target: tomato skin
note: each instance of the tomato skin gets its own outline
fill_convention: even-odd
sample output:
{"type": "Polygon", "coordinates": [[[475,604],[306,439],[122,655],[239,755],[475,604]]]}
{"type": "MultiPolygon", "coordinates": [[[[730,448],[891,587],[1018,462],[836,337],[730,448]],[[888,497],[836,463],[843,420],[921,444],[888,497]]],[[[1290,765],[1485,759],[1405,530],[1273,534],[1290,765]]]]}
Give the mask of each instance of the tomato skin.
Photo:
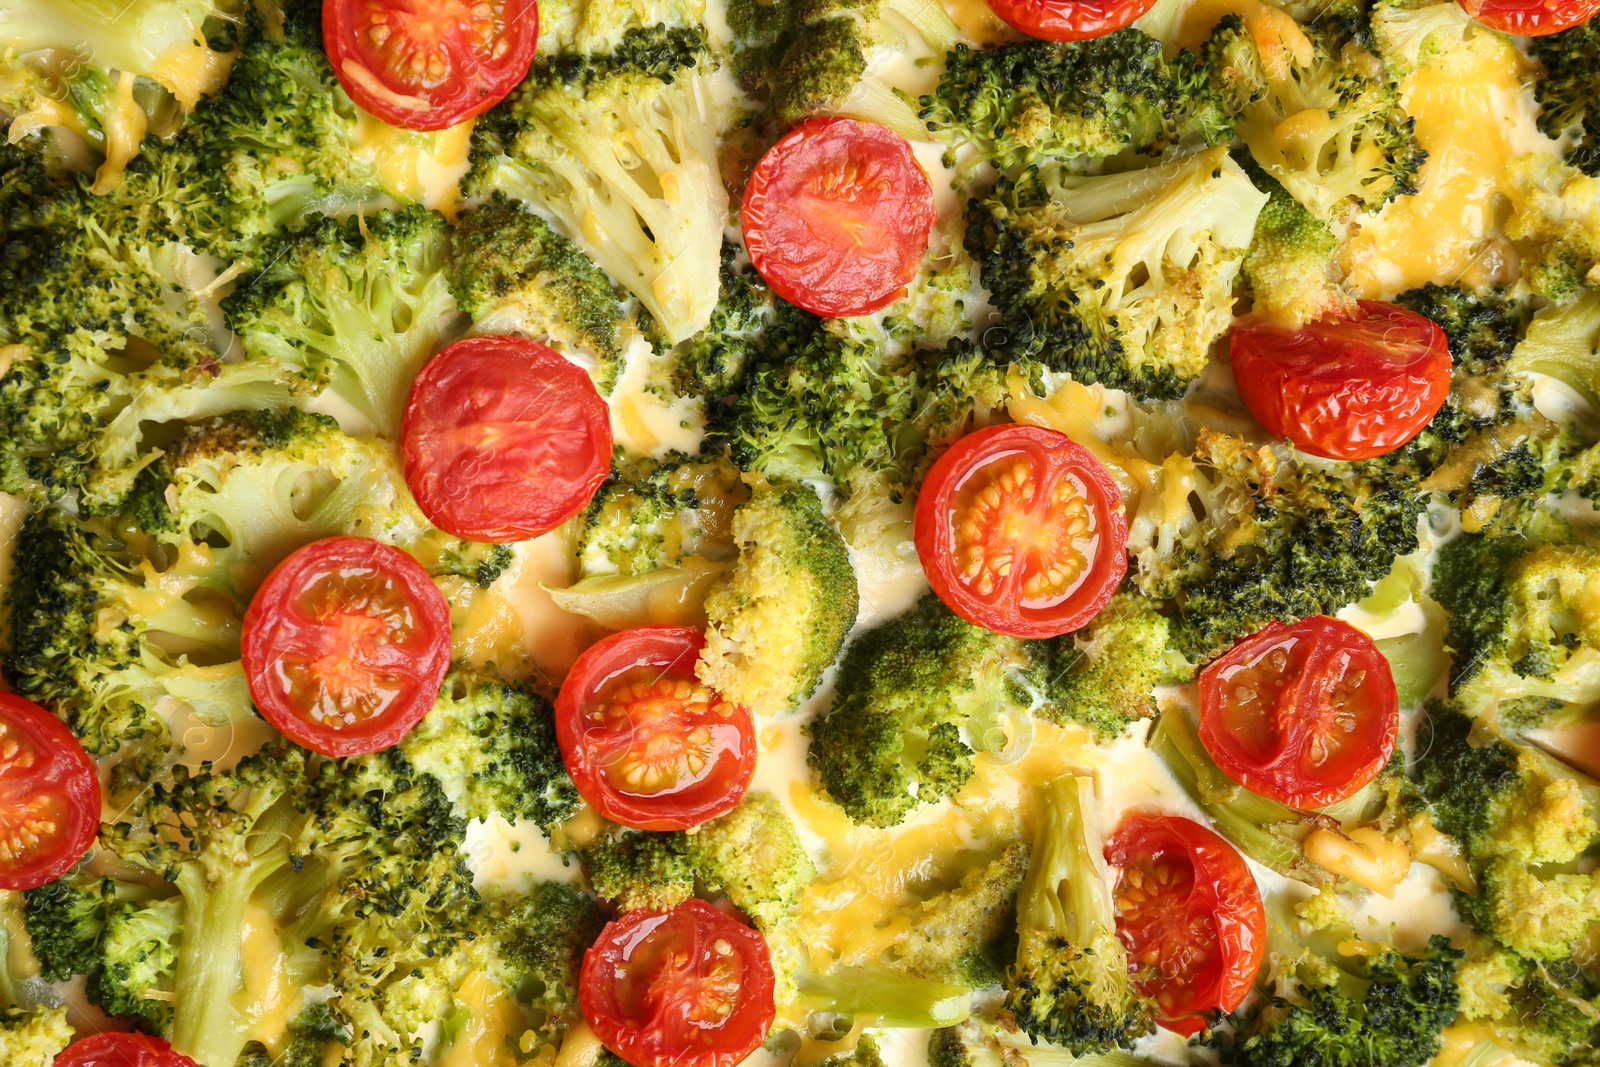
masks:
{"type": "Polygon", "coordinates": [[[172,1050],[166,1041],[140,1033],[104,1032],[74,1042],[55,1058],[53,1067],[200,1067],[194,1060],[172,1050]]]}
{"type": "Polygon", "coordinates": [[[604,818],[639,830],[686,830],[734,809],[747,791],[755,769],[756,743],[753,718],[747,708],[731,705],[694,681],[694,665],[704,644],[704,633],[689,627],[650,626],[615,634],[591,646],[577,659],[562,685],[555,704],[557,739],[568,771],[582,797],[604,818]],[[706,757],[704,770],[693,773],[687,784],[649,793],[626,790],[615,778],[640,743],[648,744],[653,738],[687,738],[702,727],[711,732],[701,751],[706,757]],[[709,692],[713,706],[699,709],[682,699],[654,703],[648,711],[617,725],[594,720],[604,706],[614,708],[618,688],[639,675],[649,680],[681,681],[709,692]]]}
{"type": "Polygon", "coordinates": [[[752,264],[780,297],[821,317],[862,316],[895,302],[916,274],[936,215],[931,184],[903,137],[880,125],[847,118],[811,118],[797,125],[761,157],[747,183],[740,217],[752,264]]]}
{"type": "Polygon", "coordinates": [[[1557,33],[1586,22],[1600,12],[1600,0],[1457,0],[1468,15],[1491,29],[1517,36],[1541,36],[1557,33]]]}
{"type": "Polygon", "coordinates": [[[1135,811],[1125,817],[1105,849],[1107,862],[1120,870],[1115,895],[1119,907],[1118,934],[1135,962],[1153,950],[1160,952],[1156,976],[1135,981],[1138,988],[1158,1002],[1160,1026],[1188,1036],[1203,1030],[1207,1013],[1234,1011],[1251,989],[1265,953],[1265,914],[1258,886],[1242,857],[1220,836],[1190,819],[1135,811]],[[1135,886],[1129,871],[1147,874],[1159,866],[1179,875],[1169,881],[1143,876],[1135,886]],[[1141,898],[1135,903],[1129,890],[1137,890],[1141,898]]]}
{"type": "Polygon", "coordinates": [[[1031,37],[1054,41],[1074,41],[1096,38],[1126,27],[1154,6],[1154,0],[987,0],[992,11],[1014,29],[1031,37]]]}
{"type": "Polygon", "coordinates": [[[427,363],[411,387],[401,430],[406,482],[424,513],[438,528],[460,538],[497,543],[525,540],[549,532],[583,509],[609,473],[613,443],[609,409],[585,371],[544,345],[516,337],[483,337],[454,342],[427,363]]]}
{"type": "Polygon", "coordinates": [[[335,536],[298,549],[276,567],[256,593],[243,619],[241,659],[253,700],[266,721],[295,743],[329,756],[341,757],[381,751],[399,742],[433,706],[451,659],[449,605],[420,564],[398,548],[363,538],[335,536]],[[318,698],[332,702],[332,713],[358,715],[363,721],[334,726],[307,705],[318,698]],[[351,700],[376,699],[377,706],[351,706],[351,700]]]}
{"type": "Polygon", "coordinates": [[[699,899],[690,899],[667,913],[638,909],[609,924],[585,954],[580,973],[579,998],[583,1016],[605,1046],[635,1067],[733,1067],[763,1043],[775,1018],[774,977],[766,942],[758,932],[699,899]],[[706,1016],[719,995],[735,998],[723,1021],[713,1024],[706,1016]],[[695,1002],[696,985],[713,1003],[695,1002]]]}
{"type": "Polygon", "coordinates": [[[1365,633],[1337,619],[1314,615],[1290,626],[1273,621],[1206,666],[1200,674],[1200,740],[1220,768],[1235,781],[1257,793],[1298,809],[1321,807],[1352,796],[1375,777],[1391,758],[1399,730],[1399,704],[1389,663],[1365,633]],[[1262,682],[1277,687],[1269,704],[1241,705],[1240,689],[1259,694],[1262,682]],[[1336,728],[1346,735],[1344,744],[1329,744],[1336,728]],[[1273,656],[1281,656],[1285,669],[1273,670],[1273,656]],[[1257,664],[1267,663],[1266,678],[1257,673],[1257,664]],[[1329,699],[1342,699],[1344,703],[1330,707],[1329,699]]]}
{"type": "MultiPolygon", "coordinates": [[[[961,618],[995,632],[1023,638],[1044,638],[1070,632],[1083,626],[1103,608],[1126,572],[1127,523],[1119,490],[1104,467],[1088,451],[1060,432],[1033,426],[1006,424],[980,429],[958,440],[931,467],[918,494],[913,531],[918,554],[934,592],[961,618]],[[958,561],[964,547],[957,526],[960,510],[975,507],[964,495],[1003,460],[1013,457],[1028,467],[1044,488],[1040,496],[1065,483],[1074,497],[1083,500],[1090,528],[1081,577],[1063,593],[1031,600],[1024,591],[1025,583],[1043,569],[1040,544],[1024,545],[1002,539],[992,550],[1009,558],[1022,553],[1025,561],[1000,578],[994,590],[985,593],[962,573],[965,564],[958,561]]],[[[1061,517],[1047,504],[1022,507],[1022,521],[1053,545],[1071,542],[1060,529],[1061,517]]],[[[986,534],[1009,523],[987,511],[978,517],[986,534]]]]}
{"type": "Polygon", "coordinates": [[[538,41],[538,12],[535,0],[488,0],[497,25],[485,25],[474,12],[480,0],[329,0],[322,6],[323,45],[340,84],[358,106],[393,126],[416,131],[432,131],[454,126],[488,110],[510,93],[529,71],[538,41]],[[399,72],[377,52],[391,40],[418,60],[439,59],[443,67],[436,72],[408,67],[399,72]],[[376,43],[371,34],[381,31],[385,40],[376,43]],[[467,39],[472,31],[478,31],[478,41],[467,39]]]}
{"type": "Polygon", "coordinates": [[[1351,317],[1310,323],[1294,331],[1257,320],[1236,322],[1230,343],[1233,375],[1243,403],[1274,437],[1287,438],[1306,453],[1337,460],[1358,460],[1384,455],[1402,446],[1426,426],[1449,394],[1452,364],[1445,335],[1435,323],[1416,312],[1375,301],[1361,301],[1351,317]]]}
{"type": "Polygon", "coordinates": [[[0,859],[0,890],[29,890],[59,878],[83,857],[94,842],[99,828],[102,796],[97,767],[68,728],[46,709],[9,693],[0,693],[0,843],[27,853],[20,859],[0,859]],[[41,832],[36,825],[32,832],[43,840],[31,846],[12,842],[13,821],[25,818],[49,822],[51,829],[41,832]]]}

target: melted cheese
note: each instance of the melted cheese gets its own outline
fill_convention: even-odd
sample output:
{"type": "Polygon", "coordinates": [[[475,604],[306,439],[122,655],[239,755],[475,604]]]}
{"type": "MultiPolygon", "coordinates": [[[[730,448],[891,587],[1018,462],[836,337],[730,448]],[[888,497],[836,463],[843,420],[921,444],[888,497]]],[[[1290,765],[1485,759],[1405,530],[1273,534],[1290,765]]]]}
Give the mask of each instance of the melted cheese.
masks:
{"type": "Polygon", "coordinates": [[[196,26],[191,41],[174,47],[152,64],[150,72],[152,78],[175,96],[185,110],[193,108],[201,96],[217,91],[226,83],[236,53],[215,51],[208,47],[200,27],[196,26]]]}
{"type": "Polygon", "coordinates": [[[102,147],[105,157],[104,161],[97,170],[91,192],[101,195],[109,192],[119,184],[126,166],[138,153],[147,129],[147,114],[132,97],[136,76],[130,72],[122,72],[118,76],[102,121],[104,140],[102,147]]]}
{"type": "Polygon", "coordinates": [[[515,1067],[516,1059],[507,1042],[508,1037],[519,1037],[525,1027],[514,1002],[494,980],[481,972],[475,972],[467,978],[456,992],[456,999],[467,1019],[461,1032],[437,1060],[437,1067],[515,1067]]]}
{"type": "Polygon", "coordinates": [[[380,186],[399,199],[420,203],[453,218],[461,203],[459,184],[469,169],[468,153],[475,119],[435,132],[414,132],[393,127],[363,111],[358,118],[354,155],[374,166],[380,186]]]}
{"type": "Polygon", "coordinates": [[[570,859],[557,850],[536,824],[528,820],[510,823],[496,813],[485,820],[474,820],[468,823],[462,846],[466,863],[478,888],[491,887],[514,893],[525,893],[533,883],[550,881],[577,884],[581,881],[581,871],[575,859],[570,859]]]}
{"type": "Polygon", "coordinates": [[[281,1052],[286,1041],[288,1023],[299,1011],[302,998],[299,989],[292,986],[284,968],[283,947],[276,922],[266,908],[253,900],[247,907],[241,937],[241,956],[243,995],[242,1011],[247,1021],[249,1038],[262,1042],[274,1058],[281,1052]]]}
{"type": "Polygon", "coordinates": [[[662,363],[642,336],[635,334],[629,338],[623,371],[609,398],[614,440],[632,454],[659,457],[673,451],[691,454],[698,452],[703,434],[703,411],[699,401],[667,397],[654,383],[662,370],[662,363]]]}

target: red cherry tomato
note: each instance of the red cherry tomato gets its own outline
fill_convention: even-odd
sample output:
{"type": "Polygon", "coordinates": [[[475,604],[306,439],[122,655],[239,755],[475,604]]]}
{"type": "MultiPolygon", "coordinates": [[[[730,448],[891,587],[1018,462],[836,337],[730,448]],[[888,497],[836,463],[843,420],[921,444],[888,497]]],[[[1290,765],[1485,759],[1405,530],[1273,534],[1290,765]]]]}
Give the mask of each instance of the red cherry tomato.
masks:
{"type": "Polygon", "coordinates": [[[1246,788],[1295,808],[1322,807],[1353,795],[1375,777],[1392,755],[1399,727],[1398,699],[1389,663],[1365,633],[1337,619],[1315,615],[1289,626],[1274,621],[1206,666],[1200,674],[1200,740],[1225,774],[1246,788]]]}
{"type": "Polygon", "coordinates": [[[172,1050],[165,1040],[138,1033],[104,1032],[76,1041],[55,1058],[53,1067],[198,1067],[195,1061],[172,1050]]]}
{"type": "Polygon", "coordinates": [[[1307,453],[1338,460],[1367,459],[1394,451],[1415,436],[1436,414],[1449,392],[1452,365],[1444,332],[1433,322],[1418,313],[1381,302],[1361,301],[1351,317],[1314,322],[1293,330],[1263,322],[1242,321],[1234,326],[1231,341],[1232,370],[1241,398],[1253,415],[1276,437],[1286,437],[1307,453]]]}
{"type": "Polygon", "coordinates": [[[563,683],[556,702],[556,731],[567,769],[582,797],[604,818],[645,831],[688,829],[734,809],[745,794],[755,770],[756,748],[753,718],[747,708],[732,704],[694,678],[694,665],[704,645],[703,632],[680,627],[646,627],[611,635],[581,654],[563,683]]]}
{"type": "Polygon", "coordinates": [[[1259,890],[1245,862],[1226,841],[1201,825],[1184,818],[1136,812],[1125,817],[1106,848],[1107,862],[1119,869],[1115,893],[1118,934],[1138,970],[1135,986],[1157,1003],[1160,1025],[1183,1035],[1194,1034],[1204,1027],[1206,1013],[1234,1011],[1250,991],[1264,955],[1265,916],[1259,890]]]}
{"type": "Polygon", "coordinates": [[[412,385],[402,424],[405,477],[415,499],[433,524],[457,537],[488,542],[522,541],[550,531],[584,508],[609,472],[612,449],[609,409],[585,371],[542,344],[514,337],[482,337],[452,343],[427,364],[412,385]]]}
{"type": "Polygon", "coordinates": [[[1130,25],[1153,6],[1155,0],[987,0],[993,12],[1013,28],[1032,37],[1055,41],[1074,41],[1100,37],[1130,25]]]}
{"type": "Polygon", "coordinates": [[[357,105],[393,126],[420,131],[443,129],[485,112],[511,92],[527,73],[534,56],[538,37],[538,12],[534,0],[327,0],[322,8],[324,48],[341,85],[357,105]]]}
{"type": "Polygon", "coordinates": [[[20,697],[0,692],[0,890],[32,890],[59,877],[81,859],[95,839],[100,820],[101,792],[96,766],[67,727],[46,710],[20,697]]]}
{"type": "Polygon", "coordinates": [[[742,207],[743,231],[753,266],[781,298],[822,317],[857,316],[875,311],[897,300],[916,274],[936,215],[931,185],[904,138],[881,125],[844,118],[812,118],[800,124],[778,141],[758,162],[747,184],[742,207]]]}
{"type": "Polygon", "coordinates": [[[1106,604],[1126,571],[1126,521],[1119,491],[1104,468],[1089,452],[1062,433],[1034,426],[1000,425],[974,431],[953,444],[931,468],[920,490],[914,521],[914,543],[933,590],[958,616],[995,632],[1026,638],[1051,637],[1081,628],[1106,604]]]}
{"type": "Polygon", "coordinates": [[[584,956],[580,974],[579,1003],[586,1021],[607,1048],[635,1067],[733,1067],[763,1043],[775,1018],[774,977],[767,944],[759,933],[700,900],[691,898],[667,913],[637,909],[608,924],[584,956]]]}
{"type": "Polygon", "coordinates": [[[244,617],[241,656],[252,698],[267,721],[296,744],[335,757],[377,752],[398,743],[434,704],[450,660],[450,618],[448,604],[421,566],[399,549],[366,539],[337,536],[298,549],[274,569],[256,593],[244,617]]]}
{"type": "Polygon", "coordinates": [[[1541,36],[1556,33],[1584,23],[1600,12],[1600,0],[1457,0],[1464,11],[1474,19],[1494,30],[1518,36],[1541,36]]]}

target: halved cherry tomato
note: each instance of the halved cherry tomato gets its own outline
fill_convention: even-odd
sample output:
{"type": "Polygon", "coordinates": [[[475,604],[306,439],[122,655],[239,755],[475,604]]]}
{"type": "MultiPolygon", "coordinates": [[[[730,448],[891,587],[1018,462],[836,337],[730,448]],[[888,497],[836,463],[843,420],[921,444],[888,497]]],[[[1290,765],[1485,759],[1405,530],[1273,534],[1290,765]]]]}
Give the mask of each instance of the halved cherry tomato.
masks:
{"type": "Polygon", "coordinates": [[[420,131],[443,129],[485,112],[506,96],[526,75],[535,54],[538,36],[538,13],[535,0],[326,0],[322,10],[324,47],[338,80],[355,104],[393,126],[420,131]]]}
{"type": "Polygon", "coordinates": [[[748,709],[731,703],[694,678],[694,665],[705,643],[702,631],[663,626],[639,628],[607,637],[580,655],[561,687],[556,703],[556,735],[569,773],[583,798],[602,816],[623,825],[644,830],[679,830],[696,826],[735,808],[749,787],[756,761],[754,722],[748,709]]]}
{"type": "Polygon", "coordinates": [[[585,1020],[607,1048],[635,1067],[733,1067],[763,1043],[775,1018],[774,977],[767,945],[761,934],[700,900],[691,898],[667,913],[638,909],[608,924],[584,956],[580,975],[579,1002],[585,1020]]]}
{"type": "Polygon", "coordinates": [[[987,0],[993,12],[1013,28],[1032,37],[1055,41],[1074,41],[1100,37],[1130,25],[1154,5],[1155,0],[987,0]]]}
{"type": "Polygon", "coordinates": [[[779,297],[822,317],[857,316],[875,311],[897,300],[916,274],[936,215],[931,185],[904,137],[880,125],[839,117],[809,119],[795,127],[761,157],[746,186],[742,210],[743,233],[752,263],[779,297]]]}
{"type": "Polygon", "coordinates": [[[1539,36],[1553,34],[1584,23],[1600,12],[1600,0],[1457,0],[1464,11],[1474,19],[1494,30],[1517,36],[1539,36]]]}
{"type": "Polygon", "coordinates": [[[1387,764],[1396,743],[1399,723],[1398,699],[1389,663],[1365,633],[1337,619],[1315,615],[1289,626],[1273,621],[1206,666],[1200,674],[1200,741],[1227,776],[1255,792],[1296,808],[1322,807],[1360,791],[1387,764]]]}
{"type": "Polygon", "coordinates": [[[140,1033],[104,1032],[76,1041],[55,1058],[53,1067],[198,1067],[195,1061],[172,1050],[166,1041],[140,1033]]]}
{"type": "Polygon", "coordinates": [[[100,821],[101,791],[96,766],[67,727],[46,710],[20,697],[0,692],[0,890],[33,889],[59,877],[81,859],[95,840],[100,821]]]}
{"type": "Polygon", "coordinates": [[[252,698],[267,721],[296,744],[335,757],[376,752],[398,743],[434,704],[450,660],[450,619],[448,603],[421,566],[400,549],[362,538],[338,537],[317,541],[296,551],[275,568],[258,590],[244,616],[241,655],[252,698]]]}
{"type": "Polygon", "coordinates": [[[607,406],[584,370],[540,343],[513,337],[481,337],[456,342],[439,353],[423,369],[411,387],[402,426],[405,478],[421,509],[436,526],[457,537],[486,542],[522,541],[550,531],[584,508],[609,472],[613,442],[607,406]]]}
{"type": "Polygon", "coordinates": [[[1126,571],[1126,521],[1119,491],[1102,465],[1085,449],[1060,432],[1032,426],[1000,425],[977,430],[955,442],[932,466],[920,490],[914,520],[914,540],[932,589],[955,613],[970,622],[996,632],[1026,638],[1051,637],[1081,628],[1106,604],[1126,571]]]}
{"type": "Polygon", "coordinates": [[[1125,817],[1108,844],[1105,858],[1119,872],[1115,893],[1118,936],[1127,948],[1139,990],[1156,1001],[1160,1025],[1181,1034],[1190,1035],[1205,1027],[1207,1013],[1234,1011],[1250,991],[1264,955],[1265,914],[1258,886],[1241,856],[1217,834],[1186,818],[1135,812],[1125,817]]]}
{"type": "Polygon", "coordinates": [[[1428,318],[1410,310],[1376,301],[1361,301],[1349,317],[1316,321],[1294,330],[1262,321],[1239,321],[1231,333],[1232,372],[1244,405],[1277,438],[1287,437],[1301,450],[1330,459],[1357,460],[1388,454],[1409,441],[1434,417],[1449,393],[1452,364],[1444,332],[1428,318]]]}

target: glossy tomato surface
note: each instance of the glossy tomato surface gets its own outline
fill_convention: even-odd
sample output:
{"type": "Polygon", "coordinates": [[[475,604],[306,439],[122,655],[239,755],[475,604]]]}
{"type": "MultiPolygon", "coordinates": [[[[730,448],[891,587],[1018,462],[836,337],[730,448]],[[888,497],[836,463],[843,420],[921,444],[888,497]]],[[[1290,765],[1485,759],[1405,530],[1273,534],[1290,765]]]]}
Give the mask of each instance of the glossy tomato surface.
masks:
{"type": "Polygon", "coordinates": [[[612,439],[609,410],[585,371],[542,344],[510,336],[465,339],[448,346],[426,365],[411,387],[402,426],[405,477],[415,499],[433,524],[458,537],[487,543],[527,540],[555,528],[585,507],[610,470],[612,439]]]}
{"type": "Polygon", "coordinates": [[[138,1033],[105,1032],[76,1041],[56,1057],[53,1067],[198,1067],[195,1061],[172,1050],[165,1040],[138,1033]]]}
{"type": "Polygon", "coordinates": [[[1086,450],[1058,431],[1023,425],[999,425],[978,430],[958,440],[932,466],[920,490],[914,519],[914,537],[918,554],[933,590],[955,613],[970,622],[999,633],[1028,638],[1051,637],[1081,628],[1106,604],[1125,573],[1127,525],[1120,493],[1104,467],[1086,450]]]}
{"type": "Polygon", "coordinates": [[[101,791],[96,766],[67,727],[45,709],[12,694],[0,693],[0,890],[28,890],[58,878],[82,858],[96,838],[101,815],[101,791]]]}
{"type": "Polygon", "coordinates": [[[1274,621],[1203,668],[1200,677],[1200,740],[1221,769],[1235,781],[1260,794],[1295,808],[1322,807],[1352,795],[1374,778],[1392,756],[1399,725],[1398,699],[1389,663],[1365,633],[1337,619],[1315,615],[1289,626],[1274,621]]]}
{"type": "Polygon", "coordinates": [[[691,899],[668,912],[636,910],[607,925],[585,955],[580,972],[579,1001],[585,1019],[606,1047],[635,1067],[733,1067],[762,1044],[774,1020],[774,978],[768,947],[760,934],[701,900],[691,899]]]}
{"type": "Polygon", "coordinates": [[[990,8],[1011,27],[1032,37],[1056,41],[1074,41],[1100,37],[1128,26],[1152,7],[1155,0],[988,0],[990,8]]]}
{"type": "Polygon", "coordinates": [[[1250,990],[1262,961],[1265,943],[1265,914],[1259,890],[1244,860],[1226,841],[1205,827],[1181,817],[1135,812],[1124,818],[1106,848],[1107,862],[1119,869],[1115,893],[1118,934],[1137,968],[1136,987],[1156,1001],[1160,1025],[1181,1034],[1194,1034],[1205,1026],[1207,1013],[1234,1011],[1250,990]]]}
{"type": "Polygon", "coordinates": [[[750,710],[727,701],[695,678],[694,665],[704,645],[703,632],[688,628],[660,626],[630,630],[602,640],[581,654],[563,683],[556,702],[556,735],[569,773],[583,798],[603,817],[629,827],[650,830],[685,830],[732,810],[744,796],[754,772],[756,756],[754,725],[750,710]]]}
{"type": "Polygon", "coordinates": [[[1322,320],[1294,329],[1248,320],[1234,324],[1231,341],[1232,372],[1245,407],[1276,437],[1286,437],[1300,449],[1325,458],[1354,461],[1393,452],[1416,435],[1438,412],[1450,390],[1452,365],[1445,334],[1435,323],[1419,313],[1381,302],[1362,301],[1348,318],[1322,320]]]}
{"type": "Polygon", "coordinates": [[[781,298],[825,318],[864,315],[898,300],[917,271],[936,215],[931,185],[905,138],[881,125],[845,118],[812,118],[795,127],[762,156],[748,181],[742,207],[743,231],[753,266],[781,298]]]}
{"type": "Polygon", "coordinates": [[[327,755],[339,757],[379,751],[398,743],[434,704],[450,660],[450,619],[448,603],[421,566],[403,551],[368,539],[341,537],[317,541],[294,552],[274,570],[258,590],[244,616],[241,657],[252,698],[265,719],[293,742],[327,755]]]}
{"type": "Polygon", "coordinates": [[[1584,23],[1600,12],[1600,0],[1458,0],[1463,10],[1479,22],[1495,30],[1518,36],[1541,36],[1556,33],[1584,23]]]}
{"type": "Polygon", "coordinates": [[[419,131],[440,130],[480,114],[504,98],[527,74],[538,40],[538,12],[535,0],[326,0],[322,8],[324,48],[341,85],[358,106],[393,126],[419,131]]]}

